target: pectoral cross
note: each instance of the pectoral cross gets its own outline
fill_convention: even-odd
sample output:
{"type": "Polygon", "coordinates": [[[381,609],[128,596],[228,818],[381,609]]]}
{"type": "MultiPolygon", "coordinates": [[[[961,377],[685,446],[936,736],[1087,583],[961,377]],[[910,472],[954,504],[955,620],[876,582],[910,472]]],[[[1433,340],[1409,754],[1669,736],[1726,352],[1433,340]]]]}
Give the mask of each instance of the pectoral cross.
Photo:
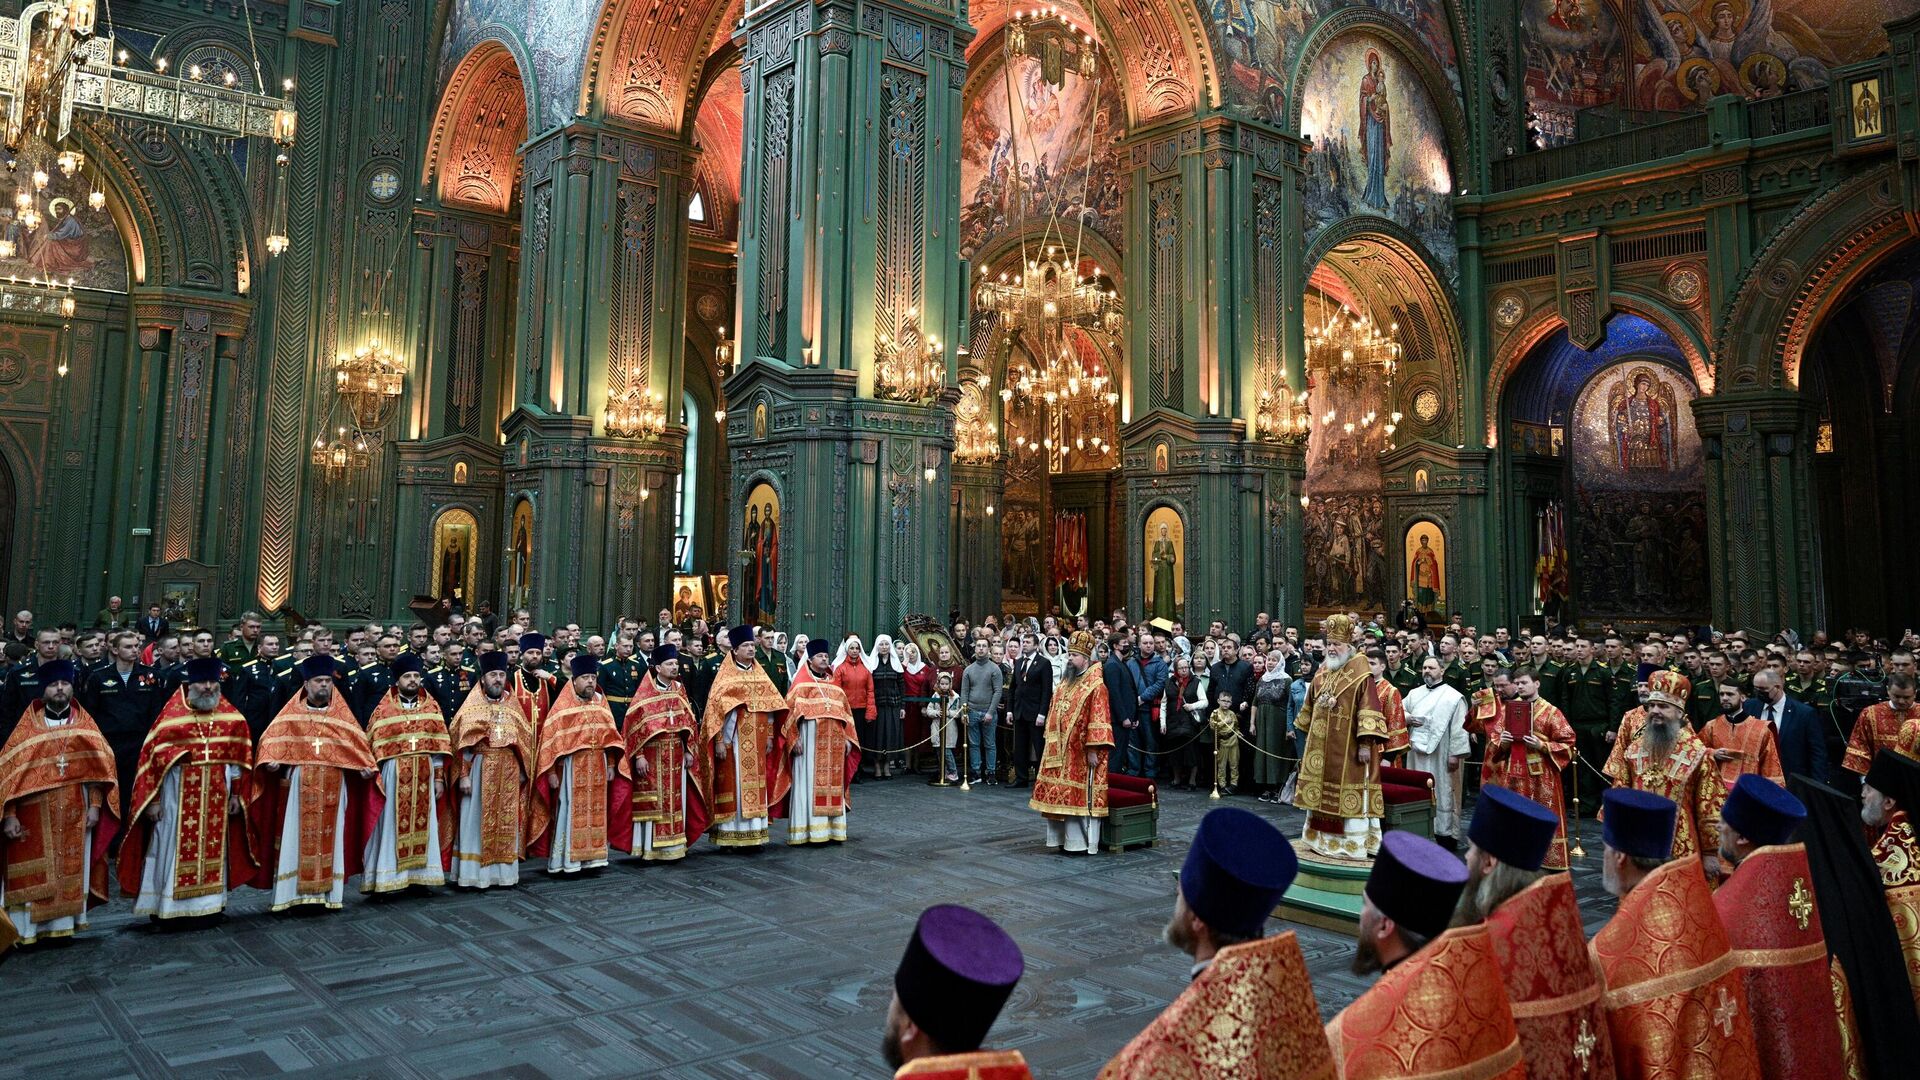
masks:
{"type": "Polygon", "coordinates": [[[1725,1037],[1732,1037],[1734,1022],[1738,1014],[1738,1005],[1732,998],[1724,985],[1719,990],[1719,995],[1712,1014],[1712,1023],[1721,1029],[1725,1037]]]}
{"type": "Polygon", "coordinates": [[[1582,1016],[1573,1046],[1573,1056],[1578,1059],[1582,1074],[1586,1074],[1590,1065],[1590,1060],[1597,1046],[1597,1038],[1591,1029],[1588,1019],[1582,1016]]]}
{"type": "Polygon", "coordinates": [[[68,761],[66,755],[62,754],[56,758],[55,764],[62,779],[66,776],[68,767],[68,761]]]}
{"type": "Polygon", "coordinates": [[[1795,920],[1799,929],[1803,931],[1808,928],[1813,906],[1810,895],[1806,888],[1804,879],[1796,878],[1787,902],[1788,911],[1795,920]]]}
{"type": "Polygon", "coordinates": [[[317,736],[312,739],[313,751],[317,756],[321,751],[325,741],[320,737],[317,736]]]}
{"type": "Polygon", "coordinates": [[[417,736],[411,736],[408,741],[409,753],[417,752],[419,737],[417,736]]]}

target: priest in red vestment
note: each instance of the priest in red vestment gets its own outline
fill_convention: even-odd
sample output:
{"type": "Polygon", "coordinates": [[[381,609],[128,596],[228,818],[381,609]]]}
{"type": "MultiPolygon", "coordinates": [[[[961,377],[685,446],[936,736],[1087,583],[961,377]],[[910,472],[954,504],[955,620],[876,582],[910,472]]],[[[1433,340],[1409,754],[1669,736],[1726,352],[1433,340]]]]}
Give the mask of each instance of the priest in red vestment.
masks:
{"type": "Polygon", "coordinates": [[[1455,926],[1484,922],[1503,978],[1530,1077],[1541,1080],[1604,1080],[1615,1075],[1602,996],[1604,988],[1585,946],[1585,937],[1571,876],[1542,868],[1560,826],[1559,816],[1534,801],[1502,787],[1483,788],[1469,831],[1468,882],[1455,915],[1455,926]]]}
{"type": "Polygon", "coordinates": [[[1512,675],[1514,698],[1503,705],[1499,718],[1488,725],[1482,777],[1483,786],[1500,786],[1516,792],[1552,811],[1559,823],[1550,849],[1542,865],[1546,870],[1565,870],[1569,867],[1565,834],[1563,772],[1572,762],[1576,735],[1560,709],[1539,697],[1538,673],[1523,668],[1512,675]]]}
{"type": "Polygon", "coordinates": [[[1775,734],[1764,720],[1746,713],[1742,707],[1745,697],[1736,683],[1719,683],[1718,690],[1721,714],[1712,718],[1699,731],[1700,738],[1708,748],[1723,785],[1730,790],[1742,775],[1758,775],[1779,785],[1785,782],[1775,734]]]}
{"type": "Polygon", "coordinates": [[[1527,1075],[1521,1046],[1489,935],[1483,926],[1447,928],[1468,875],[1460,860],[1431,841],[1398,829],[1385,834],[1364,891],[1354,967],[1357,974],[1385,971],[1381,978],[1325,1027],[1339,1076],[1351,1080],[1434,1075],[1521,1079],[1527,1075]]]}
{"type": "Polygon", "coordinates": [[[1909,724],[1920,719],[1920,708],[1916,708],[1915,680],[1912,675],[1898,673],[1888,676],[1885,686],[1889,700],[1871,705],[1861,710],[1855,722],[1842,765],[1854,773],[1865,776],[1880,749],[1912,750],[1902,746],[1902,731],[1909,724]]]}
{"type": "Polygon", "coordinates": [[[1671,800],[1641,790],[1609,788],[1603,796],[1604,877],[1608,886],[1620,899],[1615,915],[1588,946],[1607,988],[1604,1000],[1616,1068],[1622,1077],[1714,1077],[1718,1080],[1757,1080],[1761,1074],[1746,986],[1698,858],[1672,857],[1677,809],[1671,800]]]}
{"type": "Polygon", "coordinates": [[[453,871],[455,885],[472,888],[516,885],[525,842],[531,786],[538,748],[534,727],[520,698],[508,687],[512,673],[503,652],[491,651],[479,655],[479,680],[455,715],[452,726],[458,803],[453,871]]]}
{"type": "Polygon", "coordinates": [[[882,1046],[884,1059],[898,1078],[913,1077],[922,1080],[1030,1080],[1023,1056],[1015,1051],[994,1052],[980,1049],[989,1030],[1024,972],[1024,957],[1010,936],[987,916],[959,905],[937,905],[922,912],[897,968],[882,1046]]]}
{"type": "Polygon", "coordinates": [[[733,848],[764,846],[769,838],[770,792],[778,764],[774,741],[777,716],[785,707],[785,699],[756,658],[756,644],[752,626],[737,626],[729,629],[728,654],[720,660],[709,694],[698,737],[699,766],[710,779],[703,789],[712,793],[714,826],[711,831],[718,846],[733,848]]]}
{"type": "Polygon", "coordinates": [[[555,673],[542,666],[548,643],[544,635],[535,632],[523,634],[518,641],[520,651],[517,668],[511,673],[510,685],[537,736],[550,709],[563,688],[563,682],[555,673]]]}
{"type": "Polygon", "coordinates": [[[1385,757],[1406,752],[1410,745],[1410,735],[1402,693],[1389,679],[1385,651],[1378,647],[1370,647],[1367,651],[1369,669],[1376,681],[1381,710],[1386,722],[1388,737],[1381,754],[1385,757]]]}
{"type": "Polygon", "coordinates": [[[1902,952],[1916,1010],[1920,1012],[1920,839],[1915,836],[1914,819],[1920,812],[1920,761],[1894,750],[1880,750],[1862,783],[1862,819],[1869,829],[1880,829],[1870,853],[1880,872],[1881,881],[1902,952]]]}
{"type": "Polygon", "coordinates": [[[690,745],[700,725],[685,690],[678,681],[681,661],[676,645],[667,644],[656,647],[627,708],[626,746],[633,775],[632,818],[633,825],[632,852],[647,861],[669,861],[683,858],[691,845],[697,842],[709,823],[703,776],[690,745]]]}
{"type": "Polygon", "coordinates": [[[780,765],[770,796],[774,816],[787,816],[789,845],[846,841],[849,788],[858,767],[860,755],[854,718],[845,692],[830,670],[830,647],[823,638],[808,641],[806,665],[794,677],[785,696],[785,715],[780,727],[776,759],[780,765]]]}
{"type": "Polygon", "coordinates": [[[1754,1018],[1755,1043],[1764,1076],[1841,1080],[1849,1075],[1843,1049],[1853,1018],[1839,1013],[1834,994],[1835,969],[1830,963],[1813,888],[1813,878],[1805,846],[1792,840],[1808,813],[1800,801],[1775,782],[1750,773],[1738,779],[1722,810],[1720,855],[1731,875],[1714,894],[1714,904],[1743,975],[1754,1018]]]}
{"type": "Polygon", "coordinates": [[[1180,872],[1173,915],[1163,937],[1195,960],[1190,985],[1101,1071],[1099,1080],[1211,1080],[1216,1077],[1256,1077],[1265,1080],[1302,1080],[1334,1077],[1334,1063],[1302,952],[1292,930],[1266,937],[1266,923],[1298,872],[1298,859],[1290,843],[1269,821],[1246,810],[1222,807],[1204,816],[1180,872]]]}
{"type": "Polygon", "coordinates": [[[1087,675],[1095,640],[1088,631],[1077,631],[1071,636],[1065,676],[1055,683],[1045,722],[1044,747],[1029,805],[1046,819],[1046,847],[1071,853],[1098,853],[1100,828],[1107,811],[1108,756],[1114,743],[1106,686],[1099,675],[1087,675]]]}
{"type": "Polygon", "coordinates": [[[631,786],[624,741],[597,686],[598,660],[583,652],[570,660],[570,680],[554,701],[541,727],[531,810],[529,856],[546,858],[548,873],[573,873],[607,864],[610,848],[631,849],[631,786]]]}
{"type": "Polygon", "coordinates": [[[114,752],[90,716],[74,700],[75,664],[64,659],[38,665],[41,698],[27,706],[0,752],[0,902],[19,941],[30,945],[42,937],[68,937],[87,926],[87,909],[108,899],[107,847],[119,829],[120,798],[114,752]]]}
{"type": "Polygon", "coordinates": [[[1628,737],[1623,723],[1624,749],[1618,749],[1621,772],[1614,778],[1616,785],[1647,791],[1671,800],[1678,808],[1671,857],[1703,859],[1709,880],[1718,879],[1718,821],[1726,791],[1706,746],[1689,725],[1685,712],[1691,689],[1690,681],[1676,672],[1661,670],[1649,675],[1644,705],[1646,721],[1628,737]]]}
{"type": "Polygon", "coordinates": [[[362,892],[390,893],[414,886],[444,885],[451,860],[453,833],[452,741],[438,703],[427,693],[422,658],[411,652],[402,652],[390,663],[395,685],[377,705],[370,718],[368,736],[386,798],[365,852],[362,892]]]}
{"type": "Polygon", "coordinates": [[[250,809],[259,861],[254,886],[270,892],[273,911],[314,903],[333,911],[343,906],[345,881],[361,872],[368,837],[385,804],[375,780],[378,770],[368,738],[334,683],[332,659],[313,655],[294,669],[302,686],[262,733],[255,757],[250,809]]]}
{"type": "Polygon", "coordinates": [[[133,790],[127,800],[129,826],[119,853],[118,878],[123,894],[136,895],[135,913],[159,919],[206,916],[223,911],[229,888],[253,882],[257,867],[246,809],[250,799],[253,743],[246,719],[220,692],[224,664],[208,656],[187,661],[184,672],[185,683],[166,705],[145,738],[136,768],[133,790]]]}

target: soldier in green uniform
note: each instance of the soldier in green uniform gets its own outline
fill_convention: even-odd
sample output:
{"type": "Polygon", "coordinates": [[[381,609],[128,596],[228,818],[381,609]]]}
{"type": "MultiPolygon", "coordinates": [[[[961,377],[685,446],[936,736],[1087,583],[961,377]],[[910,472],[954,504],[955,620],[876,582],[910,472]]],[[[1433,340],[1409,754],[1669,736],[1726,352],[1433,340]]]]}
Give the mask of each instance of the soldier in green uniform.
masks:
{"type": "Polygon", "coordinates": [[[1617,634],[1610,634],[1605,638],[1603,659],[1611,680],[1609,701],[1608,730],[1616,729],[1625,712],[1637,705],[1636,682],[1636,666],[1626,647],[1624,639],[1617,634]]]}
{"type": "Polygon", "coordinates": [[[1833,698],[1830,686],[1818,659],[1811,650],[1801,649],[1795,654],[1792,664],[1792,672],[1786,683],[1788,694],[1813,708],[1825,724],[1830,723],[1833,698]]]}
{"type": "Polygon", "coordinates": [[[220,644],[215,655],[232,669],[237,669],[255,657],[262,628],[262,618],[257,612],[249,611],[242,614],[236,623],[237,635],[220,644]]]}
{"type": "Polygon", "coordinates": [[[1451,632],[1442,637],[1440,645],[1440,658],[1443,664],[1443,682],[1465,696],[1467,692],[1466,686],[1472,671],[1460,655],[1460,643],[1457,635],[1451,632]]]}
{"type": "Polygon", "coordinates": [[[1563,695],[1562,681],[1566,665],[1556,656],[1548,639],[1543,635],[1534,635],[1529,642],[1530,664],[1538,676],[1539,698],[1558,705],[1563,695]]]}
{"type": "Polygon", "coordinates": [[[1389,666],[1388,677],[1391,684],[1404,695],[1415,687],[1423,684],[1417,665],[1409,666],[1408,657],[1404,655],[1398,642],[1390,640],[1384,644],[1384,650],[1389,666]]]}
{"type": "Polygon", "coordinates": [[[1592,641],[1579,637],[1573,644],[1572,662],[1563,675],[1562,701],[1557,702],[1574,730],[1578,754],[1591,768],[1579,766],[1575,769],[1581,804],[1588,813],[1598,810],[1601,787],[1598,770],[1606,761],[1609,749],[1603,734],[1608,730],[1614,690],[1614,674],[1595,658],[1592,641]]]}
{"type": "Polygon", "coordinates": [[[624,718],[628,705],[639,685],[645,669],[634,656],[635,646],[625,635],[616,635],[612,645],[612,655],[600,661],[598,672],[598,687],[604,695],[617,727],[625,731],[624,718]]]}
{"type": "Polygon", "coordinates": [[[789,686],[785,659],[775,642],[775,634],[771,627],[757,627],[757,636],[759,644],[759,662],[770,679],[783,695],[789,686]]]}

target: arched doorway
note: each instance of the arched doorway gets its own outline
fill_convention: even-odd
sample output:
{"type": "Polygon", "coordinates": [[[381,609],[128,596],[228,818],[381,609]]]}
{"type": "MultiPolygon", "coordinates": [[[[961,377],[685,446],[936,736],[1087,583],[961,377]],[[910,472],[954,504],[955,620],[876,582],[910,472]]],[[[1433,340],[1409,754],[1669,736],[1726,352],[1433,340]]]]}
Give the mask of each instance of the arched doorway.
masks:
{"type": "Polygon", "coordinates": [[[1906,548],[1920,517],[1920,441],[1911,434],[1920,414],[1920,313],[1915,296],[1920,289],[1920,245],[1908,245],[1868,273],[1824,316],[1810,344],[1800,371],[1800,388],[1816,414],[1812,483],[1816,495],[1825,629],[1838,630],[1859,627],[1879,636],[1900,633],[1909,615],[1900,598],[1913,596],[1920,580],[1906,548]]]}
{"type": "Polygon", "coordinates": [[[1709,617],[1704,450],[1693,420],[1691,401],[1700,393],[1685,354],[1666,331],[1641,316],[1622,312],[1609,320],[1603,339],[1591,351],[1572,345],[1564,326],[1547,335],[1524,356],[1500,393],[1498,441],[1507,478],[1505,515],[1506,589],[1513,621],[1640,626],[1705,623],[1709,617]]]}

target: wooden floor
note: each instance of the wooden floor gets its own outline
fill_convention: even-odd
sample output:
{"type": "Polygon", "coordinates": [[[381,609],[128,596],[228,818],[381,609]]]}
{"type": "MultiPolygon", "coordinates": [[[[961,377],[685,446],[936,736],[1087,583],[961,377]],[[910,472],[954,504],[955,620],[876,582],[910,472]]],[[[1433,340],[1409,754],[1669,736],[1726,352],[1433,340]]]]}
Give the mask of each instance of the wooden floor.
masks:
{"type": "MultiPolygon", "coordinates": [[[[270,915],[262,892],[246,890],[216,926],[159,932],[118,899],[74,942],[16,950],[0,967],[0,1075],[52,1077],[307,1075],[317,1077],[885,1077],[877,1050],[897,958],[920,909],[935,902],[966,902],[1005,924],[1027,954],[1027,974],[991,1035],[993,1045],[1023,1050],[1039,1077],[1087,1078],[1185,986],[1189,960],[1159,942],[1191,831],[1210,804],[1204,793],[1165,793],[1157,847],[1088,858],[1048,853],[1023,793],[1006,788],[932,789],[909,777],[856,787],[851,842],[838,848],[788,849],[782,842],[755,853],[722,852],[706,844],[678,865],[621,863],[589,876],[555,880],[528,865],[519,888],[366,901],[354,893],[340,913],[270,915]]],[[[1352,941],[1328,931],[1297,927],[1327,1017],[1349,1002],[1368,982],[1347,973],[1352,941]]],[[[1598,888],[1598,828],[1587,822],[1588,856],[1576,875],[1591,931],[1612,908],[1598,888]]],[[[1267,814],[1293,834],[1301,815],[1244,797],[1225,801],[1267,814]]]]}

